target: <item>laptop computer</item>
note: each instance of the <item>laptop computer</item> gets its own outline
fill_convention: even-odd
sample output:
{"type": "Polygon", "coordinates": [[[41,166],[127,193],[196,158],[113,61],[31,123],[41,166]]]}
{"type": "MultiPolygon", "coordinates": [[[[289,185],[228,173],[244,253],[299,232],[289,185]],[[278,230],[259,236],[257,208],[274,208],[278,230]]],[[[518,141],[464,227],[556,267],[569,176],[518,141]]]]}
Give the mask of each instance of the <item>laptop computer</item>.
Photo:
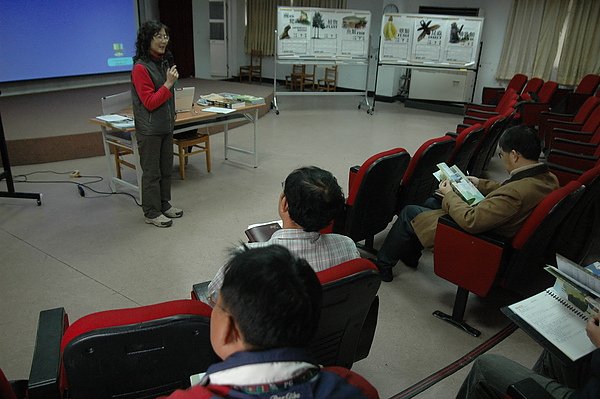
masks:
{"type": "Polygon", "coordinates": [[[191,110],[194,101],[195,87],[184,87],[180,88],[175,88],[175,112],[178,113],[183,112],[187,112],[191,110]]]}

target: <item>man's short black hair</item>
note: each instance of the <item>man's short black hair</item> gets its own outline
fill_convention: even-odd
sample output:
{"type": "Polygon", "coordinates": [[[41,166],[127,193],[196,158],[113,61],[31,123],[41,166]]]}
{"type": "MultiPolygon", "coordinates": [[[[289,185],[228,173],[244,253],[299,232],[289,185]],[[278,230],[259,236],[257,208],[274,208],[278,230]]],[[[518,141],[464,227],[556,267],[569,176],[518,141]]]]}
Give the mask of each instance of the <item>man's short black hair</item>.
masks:
{"type": "Polygon", "coordinates": [[[536,132],[525,125],[517,125],[519,126],[512,127],[504,131],[499,140],[499,146],[501,150],[507,153],[514,150],[520,154],[525,158],[529,160],[538,161],[541,151],[541,141],[536,132]]]}
{"type": "Polygon", "coordinates": [[[322,290],[321,285],[314,271],[305,260],[296,258],[284,246],[271,245],[266,247],[251,249],[246,248],[235,253],[226,266],[223,284],[219,294],[225,311],[233,317],[246,342],[256,350],[262,350],[285,347],[305,347],[315,334],[320,317],[322,290]]]}
{"type": "Polygon", "coordinates": [[[329,172],[314,166],[309,166],[296,169],[286,177],[284,188],[284,193],[288,203],[289,211],[289,215],[294,222],[301,226],[306,232],[318,231],[327,226],[344,208],[344,195],[335,177],[329,172]]]}

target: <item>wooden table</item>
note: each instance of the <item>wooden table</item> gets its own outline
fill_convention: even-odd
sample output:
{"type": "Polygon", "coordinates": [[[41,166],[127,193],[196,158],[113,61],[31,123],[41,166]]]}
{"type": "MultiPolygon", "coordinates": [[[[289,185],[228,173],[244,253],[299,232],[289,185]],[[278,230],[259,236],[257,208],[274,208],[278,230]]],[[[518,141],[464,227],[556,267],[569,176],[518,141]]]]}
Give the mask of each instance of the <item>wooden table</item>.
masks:
{"type": "MultiPolygon", "coordinates": [[[[191,111],[177,113],[174,134],[205,127],[216,126],[224,126],[224,157],[228,161],[256,168],[258,164],[257,143],[257,132],[256,125],[259,109],[266,106],[264,103],[260,105],[250,105],[226,114],[201,111],[206,107],[194,106],[191,111]],[[253,144],[250,150],[229,145],[229,123],[241,120],[247,120],[253,124],[253,144]],[[251,164],[228,158],[230,151],[253,155],[253,163],[251,164]]],[[[102,132],[105,155],[112,175],[110,181],[111,188],[115,193],[117,185],[122,185],[137,191],[141,199],[141,168],[139,161],[139,153],[134,128],[122,129],[117,129],[110,123],[91,117],[90,122],[99,125],[102,132]],[[134,164],[136,172],[137,186],[117,177],[110,151],[110,145],[133,151],[134,164]],[[129,134],[131,138],[124,137],[123,133],[129,134]]],[[[123,109],[119,114],[132,116],[132,109],[123,109]]]]}

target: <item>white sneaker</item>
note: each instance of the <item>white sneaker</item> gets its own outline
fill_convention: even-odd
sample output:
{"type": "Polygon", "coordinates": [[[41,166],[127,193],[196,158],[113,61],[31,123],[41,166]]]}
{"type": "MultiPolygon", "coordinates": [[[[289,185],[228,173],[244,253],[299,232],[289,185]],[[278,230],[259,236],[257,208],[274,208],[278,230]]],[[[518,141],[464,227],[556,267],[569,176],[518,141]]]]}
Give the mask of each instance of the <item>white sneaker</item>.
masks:
{"type": "Polygon", "coordinates": [[[182,217],[183,213],[183,210],[180,209],[172,206],[169,209],[163,212],[163,215],[169,218],[178,218],[182,217]]]}
{"type": "Polygon", "coordinates": [[[152,224],[153,224],[158,227],[169,227],[173,224],[172,220],[161,214],[158,217],[150,219],[151,218],[145,218],[145,223],[152,224]]]}

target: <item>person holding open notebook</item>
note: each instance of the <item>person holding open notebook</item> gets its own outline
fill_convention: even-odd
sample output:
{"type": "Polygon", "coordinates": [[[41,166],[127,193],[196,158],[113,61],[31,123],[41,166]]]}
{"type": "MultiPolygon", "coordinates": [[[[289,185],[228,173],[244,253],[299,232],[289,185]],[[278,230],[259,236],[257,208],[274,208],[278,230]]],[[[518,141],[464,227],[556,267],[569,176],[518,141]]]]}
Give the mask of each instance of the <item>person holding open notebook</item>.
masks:
{"type": "Polygon", "coordinates": [[[142,176],[141,188],[142,206],[146,223],[161,227],[168,227],[172,225],[172,218],[180,218],[183,214],[183,210],[171,206],[171,176],[173,164],[173,138],[174,124],[176,116],[174,102],[173,88],[179,76],[176,65],[173,65],[171,53],[168,49],[169,39],[168,28],[162,23],[155,21],[148,21],[141,26],[138,32],[134,65],[131,76],[133,109],[142,176]]]}
{"type": "MultiPolygon", "coordinates": [[[[595,350],[592,354],[581,361],[567,366],[545,349],[532,370],[500,355],[486,354],[476,360],[469,374],[463,383],[456,397],[461,399],[476,398],[505,398],[509,386],[525,379],[531,378],[554,398],[568,399],[600,398],[600,349],[595,350]]],[[[590,317],[586,326],[586,331],[589,338],[596,347],[600,348],[600,314],[596,314],[594,317],[590,317]]]]}
{"type": "Polygon", "coordinates": [[[536,133],[524,125],[508,128],[499,139],[499,156],[510,178],[502,183],[473,177],[468,177],[485,198],[476,205],[470,205],[454,192],[448,180],[441,180],[439,191],[443,197],[441,204],[428,200],[425,206],[408,205],[401,211],[378,253],[376,263],[383,281],[393,281],[392,269],[400,259],[408,267],[416,268],[423,248],[432,248],[439,217],[449,215],[463,229],[472,234],[490,231],[504,237],[513,237],[540,201],[559,186],[556,176],[549,172],[546,165],[538,161],[541,150],[541,143],[536,133]]]}

